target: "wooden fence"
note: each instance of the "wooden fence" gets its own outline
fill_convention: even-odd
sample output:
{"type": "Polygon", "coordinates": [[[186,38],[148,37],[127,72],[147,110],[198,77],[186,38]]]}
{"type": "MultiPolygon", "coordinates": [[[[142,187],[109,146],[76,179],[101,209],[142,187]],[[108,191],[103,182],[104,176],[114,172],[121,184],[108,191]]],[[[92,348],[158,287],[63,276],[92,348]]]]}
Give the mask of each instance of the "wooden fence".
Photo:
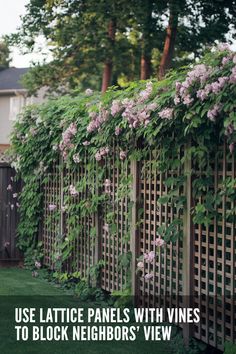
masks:
{"type": "Polygon", "coordinates": [[[15,175],[15,171],[10,166],[7,162],[3,162],[3,158],[1,158],[0,163],[0,262],[5,264],[11,262],[19,261],[23,257],[19,251],[16,246],[17,242],[16,235],[17,237],[17,227],[19,219],[19,216],[17,208],[17,198],[13,198],[20,192],[21,187],[21,183],[12,181],[15,175]],[[10,185],[13,186],[11,190],[7,187],[10,185]]]}
{"type": "MultiPolygon", "coordinates": [[[[236,234],[235,217],[230,223],[226,217],[227,210],[234,210],[236,201],[231,201],[224,195],[218,210],[218,214],[208,226],[193,224],[191,210],[200,199],[192,195],[192,184],[196,182],[204,171],[190,160],[186,160],[184,167],[187,177],[184,188],[180,187],[179,192],[187,197],[187,208],[182,213],[170,204],[159,204],[158,199],[168,193],[168,188],[164,182],[168,177],[181,175],[180,169],[161,174],[154,162],[156,152],[150,151],[148,158],[140,162],[132,162],[128,165],[117,161],[116,154],[105,162],[106,176],[111,182],[111,200],[114,200],[116,191],[119,186],[121,176],[132,174],[132,194],[124,197],[118,204],[109,204],[90,217],[79,217],[79,223],[84,226],[73,241],[71,258],[66,267],[68,271],[77,270],[86,275],[87,270],[101,259],[104,263],[101,275],[101,287],[108,291],[121,290],[127,279],[128,266],[121,265],[122,254],[132,253],[131,268],[133,294],[139,306],[152,307],[199,307],[201,311],[201,321],[197,324],[184,325],[184,337],[192,336],[222,350],[225,341],[235,342],[236,330],[236,234]],[[162,247],[153,264],[146,264],[146,272],[153,272],[153,279],[147,280],[136,273],[137,257],[146,252],[154,250],[158,227],[173,220],[176,215],[183,220],[183,238],[174,243],[170,243],[162,247]],[[116,232],[112,234],[107,230],[104,214],[112,206],[116,216],[116,232]],[[132,201],[132,214],[130,238],[127,238],[127,215],[129,202],[132,201]],[[96,228],[96,238],[90,236],[90,230],[96,228]],[[143,214],[140,219],[139,212],[143,208],[143,214]]],[[[55,165],[44,187],[44,220],[50,219],[50,225],[44,221],[41,235],[44,247],[45,264],[53,268],[55,264],[55,249],[66,236],[70,227],[67,222],[68,217],[62,212],[59,218],[48,211],[49,203],[56,203],[59,210],[63,204],[65,196],[65,187],[83,178],[88,178],[88,171],[82,166],[74,173],[55,165]]],[[[216,154],[208,159],[213,171],[211,188],[214,193],[226,178],[236,178],[235,159],[233,155],[228,154],[225,144],[216,154]]],[[[88,193],[87,186],[74,201],[78,201],[88,193]]],[[[103,194],[105,190],[96,192],[103,194]]],[[[96,188],[96,180],[93,187],[96,188]]]]}

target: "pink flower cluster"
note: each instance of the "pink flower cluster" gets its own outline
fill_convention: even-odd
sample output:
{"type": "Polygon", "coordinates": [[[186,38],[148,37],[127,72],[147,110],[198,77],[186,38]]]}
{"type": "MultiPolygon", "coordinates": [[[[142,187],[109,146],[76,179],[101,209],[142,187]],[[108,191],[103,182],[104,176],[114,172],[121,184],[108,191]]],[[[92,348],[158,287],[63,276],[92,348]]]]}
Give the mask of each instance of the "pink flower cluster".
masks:
{"type": "Polygon", "coordinates": [[[100,161],[104,158],[109,154],[109,148],[107,147],[102,147],[104,148],[100,148],[95,155],[95,157],[96,161],[100,161]]]}
{"type": "Polygon", "coordinates": [[[98,130],[103,123],[109,118],[109,114],[108,110],[107,110],[102,107],[100,107],[99,113],[95,112],[90,112],[89,115],[91,119],[91,120],[88,126],[87,127],[87,132],[91,133],[92,132],[98,130]]]}
{"type": "Polygon", "coordinates": [[[141,91],[139,94],[139,103],[142,103],[149,99],[151,95],[153,90],[153,86],[152,82],[148,82],[146,85],[146,86],[145,90],[141,91]]]}
{"type": "Polygon", "coordinates": [[[220,92],[228,81],[229,81],[229,78],[224,76],[225,77],[219,77],[217,81],[210,83],[212,84],[207,84],[203,89],[199,89],[197,92],[196,96],[202,101],[203,101],[207,98],[210,93],[216,94],[220,92]]]}
{"type": "Polygon", "coordinates": [[[59,148],[62,153],[63,157],[66,158],[68,154],[69,149],[73,148],[74,146],[71,142],[72,138],[76,135],[77,131],[77,128],[76,123],[71,123],[67,129],[62,133],[62,140],[59,145],[59,148]]]}
{"type": "Polygon", "coordinates": [[[122,102],[124,109],[123,114],[122,112],[122,117],[128,121],[130,129],[131,128],[136,128],[140,126],[141,125],[145,125],[145,127],[148,123],[149,125],[151,112],[156,110],[157,106],[157,104],[155,103],[151,103],[143,107],[143,103],[148,99],[149,99],[152,93],[153,89],[152,83],[148,82],[146,86],[146,89],[140,92],[139,97],[136,99],[124,99],[122,102]]]}
{"type": "Polygon", "coordinates": [[[124,108],[120,100],[113,100],[111,107],[111,115],[114,116],[119,113],[120,113],[123,108],[124,108]]]}
{"type": "Polygon", "coordinates": [[[155,244],[157,247],[162,247],[165,243],[165,242],[159,235],[157,239],[156,237],[155,244]]]}
{"type": "Polygon", "coordinates": [[[145,274],[144,278],[146,279],[144,280],[149,280],[153,279],[154,275],[153,273],[147,273],[148,274],[145,274]]]}
{"type": "Polygon", "coordinates": [[[228,43],[219,43],[217,46],[217,50],[222,52],[225,51],[231,51],[230,47],[228,43]]]}
{"type": "Polygon", "coordinates": [[[212,68],[207,66],[203,64],[198,64],[188,73],[186,78],[184,82],[180,83],[181,82],[176,82],[176,94],[174,100],[174,101],[176,105],[180,103],[181,102],[186,105],[189,106],[193,101],[193,99],[190,94],[190,89],[195,83],[199,83],[203,85],[212,73],[212,68]]]}
{"type": "Polygon", "coordinates": [[[159,118],[166,119],[172,119],[173,115],[173,109],[171,108],[166,108],[164,109],[157,114],[161,117],[159,118]]]}
{"type": "Polygon", "coordinates": [[[218,104],[215,104],[212,109],[207,112],[207,116],[210,120],[214,122],[216,119],[216,118],[220,112],[221,108],[222,107],[218,104]]]}
{"type": "Polygon", "coordinates": [[[80,163],[81,162],[80,155],[77,153],[78,154],[74,154],[73,157],[73,161],[76,163],[80,163]]]}
{"type": "Polygon", "coordinates": [[[144,260],[148,262],[149,263],[153,263],[153,262],[155,258],[155,252],[153,251],[149,251],[151,252],[144,253],[144,260]]]}
{"type": "Polygon", "coordinates": [[[234,66],[231,71],[231,74],[229,78],[229,82],[233,84],[235,84],[236,82],[236,66],[234,66]]]}
{"type": "MultiPolygon", "coordinates": [[[[144,271],[144,263],[146,262],[151,264],[155,261],[155,257],[156,257],[155,251],[152,251],[144,253],[143,257],[143,261],[139,261],[137,265],[138,270],[144,271]]],[[[155,246],[159,247],[159,248],[163,246],[165,243],[165,241],[159,236],[158,237],[155,241],[155,246]]],[[[153,278],[154,276],[154,274],[152,273],[148,273],[144,275],[145,280],[149,280],[153,278]]]]}

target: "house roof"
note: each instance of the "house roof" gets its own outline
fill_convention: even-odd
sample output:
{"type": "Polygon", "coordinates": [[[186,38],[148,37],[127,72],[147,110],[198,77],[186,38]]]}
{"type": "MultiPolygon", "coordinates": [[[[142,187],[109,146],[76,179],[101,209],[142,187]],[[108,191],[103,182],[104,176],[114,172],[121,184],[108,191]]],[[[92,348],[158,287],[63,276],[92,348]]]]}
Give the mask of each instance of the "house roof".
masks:
{"type": "Polygon", "coordinates": [[[3,91],[20,90],[24,90],[24,89],[20,82],[21,77],[30,69],[28,68],[17,68],[14,67],[6,69],[0,71],[0,92],[3,91]]]}

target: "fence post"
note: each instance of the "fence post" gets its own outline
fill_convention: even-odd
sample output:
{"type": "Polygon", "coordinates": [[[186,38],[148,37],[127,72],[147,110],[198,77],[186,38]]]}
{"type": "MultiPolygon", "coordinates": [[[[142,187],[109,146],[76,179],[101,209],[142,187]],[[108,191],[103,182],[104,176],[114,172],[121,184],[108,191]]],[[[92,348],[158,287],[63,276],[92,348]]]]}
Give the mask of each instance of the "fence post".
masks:
{"type": "MultiPolygon", "coordinates": [[[[192,271],[193,269],[193,231],[191,214],[192,200],[192,183],[191,172],[192,166],[191,155],[189,151],[191,144],[189,143],[184,146],[185,163],[184,161],[184,171],[186,178],[184,189],[184,193],[186,197],[186,208],[184,209],[183,220],[183,307],[190,308],[192,307],[193,277],[192,271]]],[[[185,345],[188,346],[189,344],[189,340],[192,334],[192,324],[187,324],[187,323],[183,325],[183,336],[185,345]]]]}
{"type": "MultiPolygon", "coordinates": [[[[59,227],[60,243],[64,242],[63,241],[64,231],[65,228],[64,223],[64,184],[64,163],[62,158],[60,156],[59,163],[60,182],[59,186],[60,190],[60,214],[59,227]]],[[[62,271],[65,265],[63,264],[61,268],[61,272],[62,271]]]]}
{"type": "MultiPolygon", "coordinates": [[[[103,211],[101,205],[100,207],[99,205],[97,210],[94,214],[94,224],[96,231],[96,235],[94,249],[94,265],[98,264],[98,263],[101,259],[101,253],[102,233],[102,216],[103,211]]],[[[95,185],[95,189],[96,193],[98,196],[102,194],[101,186],[100,188],[96,177],[95,185]]],[[[98,279],[96,279],[96,284],[91,284],[94,286],[101,287],[101,273],[98,279]]],[[[97,170],[97,167],[98,163],[94,162],[96,170],[97,170]]]]}
{"type": "Polygon", "coordinates": [[[131,267],[131,279],[132,289],[131,296],[133,297],[134,305],[138,304],[137,303],[138,297],[138,279],[136,270],[137,268],[137,264],[136,260],[139,255],[139,227],[137,224],[139,220],[138,219],[139,202],[140,196],[140,163],[135,160],[131,160],[131,174],[133,178],[132,180],[131,195],[131,202],[133,203],[132,208],[131,234],[130,245],[130,249],[132,254],[131,267]]]}

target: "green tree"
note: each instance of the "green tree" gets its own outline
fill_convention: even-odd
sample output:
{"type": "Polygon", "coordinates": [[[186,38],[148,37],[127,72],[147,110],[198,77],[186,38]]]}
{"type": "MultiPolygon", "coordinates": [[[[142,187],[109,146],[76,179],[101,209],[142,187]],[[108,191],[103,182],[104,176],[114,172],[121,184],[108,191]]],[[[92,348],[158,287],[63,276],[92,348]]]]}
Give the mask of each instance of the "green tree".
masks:
{"type": "Polygon", "coordinates": [[[10,56],[10,50],[7,44],[4,40],[1,40],[0,43],[0,70],[4,69],[8,67],[11,61],[10,56]]]}
{"type": "Polygon", "coordinates": [[[89,87],[105,91],[109,85],[126,84],[129,80],[142,79],[147,79],[159,72],[159,77],[163,76],[171,67],[180,65],[188,60],[190,54],[195,56],[200,55],[203,49],[217,40],[223,41],[231,25],[235,26],[235,1],[182,0],[116,0],[107,1],[103,0],[31,0],[27,6],[27,13],[22,19],[22,25],[17,34],[11,36],[10,43],[23,45],[32,50],[38,35],[42,33],[50,45],[54,60],[50,64],[37,65],[28,73],[25,81],[29,90],[36,91],[38,87],[46,85],[53,90],[60,88],[84,88],[89,87]]]}

